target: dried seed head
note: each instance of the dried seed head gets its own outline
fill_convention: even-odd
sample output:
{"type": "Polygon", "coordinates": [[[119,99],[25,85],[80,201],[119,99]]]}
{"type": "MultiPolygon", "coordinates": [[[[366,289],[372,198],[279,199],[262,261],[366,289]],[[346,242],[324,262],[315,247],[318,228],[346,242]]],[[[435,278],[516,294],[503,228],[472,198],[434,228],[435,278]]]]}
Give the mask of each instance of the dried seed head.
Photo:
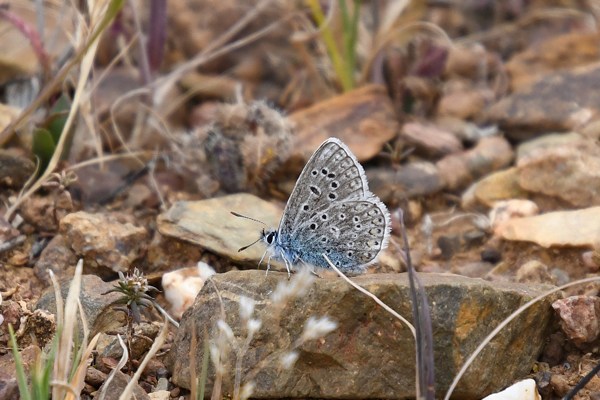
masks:
{"type": "Polygon", "coordinates": [[[261,320],[255,319],[249,319],[247,323],[247,328],[249,336],[253,336],[260,328],[262,324],[261,320]]]}
{"type": "Polygon", "coordinates": [[[249,398],[253,394],[255,386],[255,384],[253,381],[249,381],[244,384],[241,389],[240,398],[241,400],[245,400],[249,398]]]}
{"type": "Polygon", "coordinates": [[[283,304],[293,297],[298,297],[304,295],[315,279],[309,268],[301,268],[299,272],[292,277],[288,282],[280,282],[271,296],[272,301],[276,304],[280,305],[283,304]]]}
{"type": "Polygon", "coordinates": [[[299,356],[298,352],[294,351],[290,351],[292,352],[285,353],[280,359],[280,364],[283,369],[289,369],[293,367],[299,356]]]}
{"type": "Polygon", "coordinates": [[[247,321],[252,317],[254,310],[255,305],[255,301],[252,299],[245,296],[240,296],[239,301],[239,309],[240,317],[243,321],[247,321]]]}
{"type": "Polygon", "coordinates": [[[311,316],[307,321],[305,325],[304,330],[301,337],[301,341],[304,342],[322,337],[326,335],[337,328],[337,323],[326,316],[319,318],[313,317],[311,316]]]}
{"type": "Polygon", "coordinates": [[[220,319],[220,320],[217,321],[217,326],[221,333],[225,335],[225,336],[230,342],[234,340],[234,334],[230,326],[224,321],[220,319]]]}

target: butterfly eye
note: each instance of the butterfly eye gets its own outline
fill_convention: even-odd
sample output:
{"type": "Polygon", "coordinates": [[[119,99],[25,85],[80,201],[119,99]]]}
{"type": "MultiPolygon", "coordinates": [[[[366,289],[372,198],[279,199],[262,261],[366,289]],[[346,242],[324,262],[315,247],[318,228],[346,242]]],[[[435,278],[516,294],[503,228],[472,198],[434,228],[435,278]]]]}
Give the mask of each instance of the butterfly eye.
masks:
{"type": "Polygon", "coordinates": [[[270,244],[274,243],[276,236],[276,232],[271,232],[267,234],[266,239],[267,243],[270,244]]]}

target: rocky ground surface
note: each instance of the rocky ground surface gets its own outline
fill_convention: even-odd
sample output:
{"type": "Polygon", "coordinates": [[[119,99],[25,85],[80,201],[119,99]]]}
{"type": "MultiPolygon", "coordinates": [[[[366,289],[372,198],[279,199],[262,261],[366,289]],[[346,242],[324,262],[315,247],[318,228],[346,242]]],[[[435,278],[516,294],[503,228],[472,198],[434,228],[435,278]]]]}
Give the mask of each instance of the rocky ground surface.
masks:
{"type": "MultiPolygon", "coordinates": [[[[109,383],[107,398],[117,398],[162,330],[164,321],[154,306],[138,320],[112,289],[137,269],[157,291],[147,292],[177,320],[159,352],[145,365],[136,389],[136,398],[178,398],[198,389],[196,378],[207,368],[205,391],[219,398],[409,398],[414,395],[415,367],[414,340],[410,328],[330,271],[288,276],[283,265],[274,260],[268,276],[258,264],[265,250],[264,242],[239,251],[259,238],[263,228],[276,227],[301,169],[319,144],[333,136],[344,142],[364,167],[371,191],[387,205],[393,219],[390,246],[380,254],[379,262],[352,280],[412,321],[400,217],[404,217],[411,257],[430,302],[437,394],[444,393],[467,358],[498,324],[535,297],[543,297],[507,325],[482,351],[454,391],[456,398],[480,398],[530,377],[543,398],[561,398],[598,364],[600,336],[600,56],[597,6],[590,2],[474,2],[457,5],[416,3],[401,12],[385,2],[364,1],[361,10],[355,86],[344,91],[309,11],[285,2],[252,1],[254,8],[245,8],[234,1],[175,0],[168,2],[166,40],[160,64],[148,79],[134,44],[125,60],[118,58],[126,39],[153,29],[148,15],[136,15],[127,5],[113,29],[102,36],[94,61],[96,81],[71,133],[71,142],[54,171],[35,192],[23,195],[36,173],[36,134],[41,126],[50,130],[50,100],[19,132],[5,133],[25,106],[22,82],[38,75],[39,56],[20,34],[15,20],[35,25],[35,14],[25,7],[0,8],[0,36],[0,78],[0,305],[0,398],[18,398],[7,324],[13,325],[27,372],[42,349],[52,342],[56,329],[57,303],[49,272],[57,277],[65,297],[78,260],[84,260],[80,302],[90,337],[99,334],[82,389],[82,398],[96,398],[123,354],[116,333],[128,337],[129,361],[109,383]],[[181,64],[245,38],[249,42],[202,60],[184,74],[173,74],[181,64]],[[252,10],[254,14],[239,32],[223,39],[223,35],[252,10]],[[271,28],[264,36],[251,36],[266,26],[271,28]],[[151,90],[152,99],[144,97],[139,89],[151,90]],[[265,223],[234,216],[232,211],[265,223]]],[[[598,398],[600,380],[596,375],[576,398],[598,398]]],[[[52,58],[71,44],[61,35],[46,50],[52,58]]],[[[55,9],[48,9],[48,30],[60,23],[55,9]]],[[[74,82],[64,81],[65,91],[74,90],[74,82]]]]}

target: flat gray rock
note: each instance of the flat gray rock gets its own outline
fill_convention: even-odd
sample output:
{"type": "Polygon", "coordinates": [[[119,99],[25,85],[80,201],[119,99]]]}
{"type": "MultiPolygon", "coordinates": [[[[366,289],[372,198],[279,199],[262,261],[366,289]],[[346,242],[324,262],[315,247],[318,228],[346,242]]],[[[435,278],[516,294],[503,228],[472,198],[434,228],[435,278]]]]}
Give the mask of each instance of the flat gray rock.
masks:
{"type": "Polygon", "coordinates": [[[253,195],[240,193],[206,200],[191,202],[177,202],[169,210],[158,217],[157,227],[161,234],[197,244],[215,253],[239,262],[256,263],[261,257],[265,250],[264,244],[258,244],[251,247],[242,252],[237,252],[240,248],[253,242],[260,237],[260,231],[266,227],[257,222],[231,215],[232,211],[263,221],[267,227],[277,227],[283,210],[271,203],[265,201],[253,195]]]}
{"type": "MultiPolygon", "coordinates": [[[[274,304],[271,297],[280,283],[290,284],[285,273],[269,273],[266,277],[262,271],[233,271],[215,276],[203,288],[192,307],[184,315],[170,354],[173,383],[190,388],[190,346],[193,328],[197,339],[196,374],[201,370],[205,331],[214,342],[217,335],[216,321],[223,317],[231,327],[236,341],[241,347],[247,331],[240,321],[239,306],[241,295],[257,302],[253,317],[262,322],[241,361],[241,382],[253,381],[255,386],[252,398],[401,398],[414,397],[415,362],[414,341],[409,329],[371,300],[340,279],[316,279],[303,296],[294,298],[283,304],[274,304]],[[319,317],[327,316],[338,323],[337,329],[321,338],[305,342],[298,349],[299,357],[291,369],[282,369],[278,361],[301,335],[310,316],[319,317]]],[[[432,317],[437,393],[441,396],[462,364],[486,335],[513,311],[532,298],[554,287],[547,285],[499,283],[444,274],[422,274],[421,278],[432,307],[432,317]]],[[[543,347],[545,334],[553,314],[550,303],[557,298],[552,296],[530,308],[506,328],[482,352],[461,382],[454,395],[461,398],[481,398],[527,375],[543,347]]],[[[411,319],[407,274],[372,274],[352,279],[373,293],[402,315],[411,319]]],[[[229,352],[223,384],[223,396],[231,395],[235,364],[234,352],[229,352]]],[[[214,372],[211,361],[206,390],[212,391],[214,372]]]]}

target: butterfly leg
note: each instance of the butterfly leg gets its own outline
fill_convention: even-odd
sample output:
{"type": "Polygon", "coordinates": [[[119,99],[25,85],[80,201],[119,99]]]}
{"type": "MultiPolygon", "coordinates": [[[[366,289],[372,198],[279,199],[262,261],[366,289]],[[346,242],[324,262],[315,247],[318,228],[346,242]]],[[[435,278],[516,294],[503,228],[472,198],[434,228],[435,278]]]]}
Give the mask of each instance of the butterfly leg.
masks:
{"type": "Polygon", "coordinates": [[[288,281],[291,277],[291,267],[290,262],[286,259],[288,258],[283,257],[284,262],[287,270],[288,276],[288,281]]]}
{"type": "Polygon", "coordinates": [[[321,277],[316,271],[314,266],[302,260],[303,266],[304,268],[308,268],[310,271],[310,273],[318,278],[322,278],[321,277]]]}
{"type": "Polygon", "coordinates": [[[267,262],[267,267],[265,275],[267,275],[270,269],[270,262],[273,256],[272,254],[270,255],[269,256],[267,262]]]}
{"type": "MultiPolygon", "coordinates": [[[[267,251],[265,251],[262,256],[258,264],[258,268],[260,268],[260,266],[262,263],[264,259],[266,254],[267,254],[267,251]]],[[[269,260],[270,262],[270,258],[269,256],[269,260]]]]}

